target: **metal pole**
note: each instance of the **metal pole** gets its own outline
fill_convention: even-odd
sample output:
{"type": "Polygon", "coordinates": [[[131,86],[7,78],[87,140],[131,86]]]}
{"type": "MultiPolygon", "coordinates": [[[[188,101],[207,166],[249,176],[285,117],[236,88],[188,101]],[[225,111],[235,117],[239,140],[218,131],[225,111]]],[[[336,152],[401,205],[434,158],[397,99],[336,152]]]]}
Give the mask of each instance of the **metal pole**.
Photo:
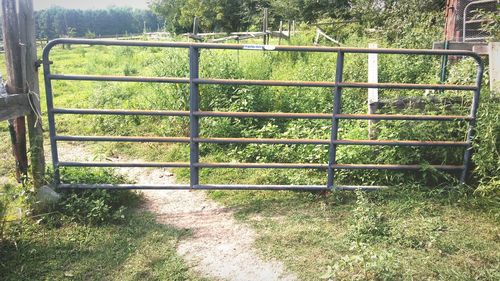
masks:
{"type": "Polygon", "coordinates": [[[344,52],[338,52],[335,79],[336,84],[333,95],[333,110],[332,121],[331,140],[329,150],[329,157],[328,174],[327,189],[334,189],[334,171],[333,167],[336,163],[336,151],[337,145],[332,143],[338,139],[338,135],[339,119],[337,115],[341,113],[341,94],[342,88],[337,84],[342,82],[343,76],[344,52]]]}
{"type": "Polygon", "coordinates": [[[54,183],[56,186],[60,184],[60,177],[59,164],[57,142],[55,139],[56,137],[55,121],[54,114],[53,109],[54,111],[53,97],[51,80],[50,75],[50,66],[49,53],[52,48],[45,48],[43,54],[43,60],[44,78],[46,95],[47,109],[47,116],[49,128],[49,132],[53,169],[54,176],[53,174],[54,183]]]}
{"type": "Polygon", "coordinates": [[[189,47],[190,69],[190,113],[189,117],[190,121],[190,187],[194,189],[194,186],[199,185],[199,169],[196,165],[199,161],[199,143],[194,139],[199,137],[199,117],[195,114],[199,109],[199,88],[198,84],[193,79],[198,79],[199,75],[199,49],[195,47],[189,47]]]}
{"type": "MultiPolygon", "coordinates": [[[[448,56],[443,54],[441,61],[441,68],[440,81],[443,85],[446,81],[447,77],[447,75],[448,56]]],[[[444,44],[444,48],[446,51],[449,47],[449,41],[447,40],[445,40],[444,44]]]]}
{"type": "Polygon", "coordinates": [[[484,64],[481,60],[477,60],[478,64],[477,78],[476,79],[477,88],[474,92],[471,108],[470,118],[466,141],[469,145],[466,148],[464,155],[464,168],[461,175],[460,179],[461,183],[465,183],[468,175],[468,172],[471,160],[472,152],[472,144],[471,144],[473,137],[474,130],[476,123],[476,117],[479,104],[480,94],[481,89],[482,77],[484,69],[484,64]]]}

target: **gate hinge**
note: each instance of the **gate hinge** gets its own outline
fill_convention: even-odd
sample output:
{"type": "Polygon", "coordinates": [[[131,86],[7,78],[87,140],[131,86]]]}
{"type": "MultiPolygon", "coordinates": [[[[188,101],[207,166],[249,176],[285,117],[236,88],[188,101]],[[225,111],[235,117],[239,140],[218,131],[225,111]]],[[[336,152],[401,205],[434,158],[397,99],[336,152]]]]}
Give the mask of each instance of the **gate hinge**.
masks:
{"type": "MultiPolygon", "coordinates": [[[[34,64],[36,69],[38,70],[38,68],[45,62],[41,59],[37,59],[39,60],[36,60],[34,64]]],[[[53,61],[50,61],[47,63],[52,64],[53,64],[53,61]]]]}

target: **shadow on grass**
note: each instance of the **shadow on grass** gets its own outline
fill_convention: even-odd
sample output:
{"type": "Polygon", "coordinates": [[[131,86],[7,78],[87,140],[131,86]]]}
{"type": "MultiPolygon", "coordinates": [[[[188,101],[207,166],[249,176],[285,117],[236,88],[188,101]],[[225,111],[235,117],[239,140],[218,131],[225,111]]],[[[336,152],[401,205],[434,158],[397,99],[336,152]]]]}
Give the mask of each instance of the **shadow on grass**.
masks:
{"type": "Polygon", "coordinates": [[[198,279],[188,272],[188,268],[176,254],[176,245],[178,240],[190,235],[188,232],[157,224],[149,213],[134,212],[124,223],[115,225],[111,224],[96,226],[86,226],[75,224],[68,224],[58,228],[52,228],[32,222],[25,222],[13,243],[5,243],[1,245],[0,266],[0,275],[3,280],[175,280],[198,279]]]}

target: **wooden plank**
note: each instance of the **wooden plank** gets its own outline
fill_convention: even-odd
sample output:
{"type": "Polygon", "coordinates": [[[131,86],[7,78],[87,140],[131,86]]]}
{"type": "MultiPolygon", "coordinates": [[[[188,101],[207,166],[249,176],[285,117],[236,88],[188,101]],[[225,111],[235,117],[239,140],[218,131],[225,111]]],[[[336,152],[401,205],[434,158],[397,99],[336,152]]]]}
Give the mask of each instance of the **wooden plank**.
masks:
{"type": "MultiPolygon", "coordinates": [[[[449,42],[448,45],[448,50],[463,50],[472,51],[476,50],[480,55],[487,55],[487,51],[485,52],[484,46],[487,46],[487,43],[483,43],[459,42],[449,42]]],[[[433,49],[444,49],[444,42],[440,41],[441,42],[434,42],[433,45],[433,49]]]]}
{"type": "Polygon", "coordinates": [[[0,121],[15,119],[30,114],[31,110],[29,102],[28,96],[24,94],[6,95],[0,95],[0,121]]]}
{"type": "Polygon", "coordinates": [[[477,53],[481,55],[487,55],[489,52],[488,45],[484,45],[480,44],[482,45],[474,45],[472,51],[477,53]]]}
{"type": "Polygon", "coordinates": [[[317,27],[317,33],[316,37],[318,40],[319,42],[319,35],[323,36],[324,37],[330,41],[340,46],[341,45],[340,42],[339,42],[328,35],[324,32],[321,28],[317,27]]]}

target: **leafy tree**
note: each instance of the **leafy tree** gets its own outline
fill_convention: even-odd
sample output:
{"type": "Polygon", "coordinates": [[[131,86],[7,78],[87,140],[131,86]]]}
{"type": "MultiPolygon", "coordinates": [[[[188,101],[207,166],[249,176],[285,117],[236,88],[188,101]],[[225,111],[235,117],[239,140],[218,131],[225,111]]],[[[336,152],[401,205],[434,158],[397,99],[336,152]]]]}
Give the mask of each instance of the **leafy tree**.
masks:
{"type": "Polygon", "coordinates": [[[238,31],[250,29],[260,29],[260,25],[262,20],[262,12],[264,8],[269,8],[270,13],[269,18],[270,25],[277,27],[280,20],[293,20],[309,22],[315,22],[318,18],[329,17],[340,17],[345,14],[349,5],[348,0],[235,0],[152,0],[149,7],[156,13],[164,17],[170,30],[177,32],[185,32],[190,30],[194,17],[199,17],[201,28],[206,31],[238,31]]]}

